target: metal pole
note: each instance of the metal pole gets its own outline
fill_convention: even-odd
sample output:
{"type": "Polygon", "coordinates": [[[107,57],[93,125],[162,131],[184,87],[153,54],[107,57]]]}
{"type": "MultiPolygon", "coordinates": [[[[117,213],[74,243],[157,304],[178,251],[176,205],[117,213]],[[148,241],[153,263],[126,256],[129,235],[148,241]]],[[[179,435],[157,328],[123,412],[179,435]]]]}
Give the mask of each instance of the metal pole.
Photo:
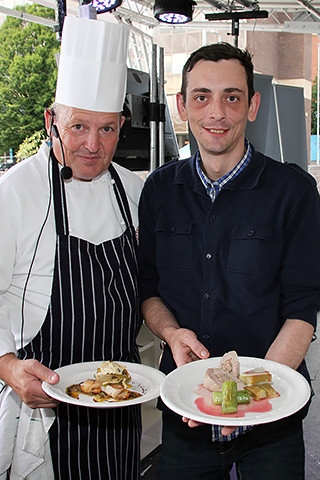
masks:
{"type": "Polygon", "coordinates": [[[151,72],[150,75],[150,172],[156,169],[157,163],[157,45],[153,43],[152,50],[151,72]]]}
{"type": "Polygon", "coordinates": [[[158,96],[159,102],[159,165],[163,165],[165,162],[165,103],[164,98],[165,100],[164,83],[164,48],[160,46],[159,51],[159,81],[158,86],[159,98],[158,96]]]}
{"type": "Polygon", "coordinates": [[[284,157],[283,148],[282,135],[280,121],[278,103],[276,87],[274,84],[272,85],[274,100],[275,110],[277,126],[277,130],[279,142],[280,155],[280,159],[281,163],[284,163],[284,157]]]}
{"type": "Polygon", "coordinates": [[[237,18],[232,18],[232,34],[234,37],[234,46],[237,47],[238,47],[239,29],[239,19],[237,18]]]}

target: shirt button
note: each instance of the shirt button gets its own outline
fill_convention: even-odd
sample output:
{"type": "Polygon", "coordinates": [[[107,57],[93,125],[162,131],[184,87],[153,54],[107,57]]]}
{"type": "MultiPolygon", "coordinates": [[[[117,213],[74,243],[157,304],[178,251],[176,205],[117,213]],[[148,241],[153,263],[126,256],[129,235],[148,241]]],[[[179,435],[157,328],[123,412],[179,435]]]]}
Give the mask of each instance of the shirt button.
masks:
{"type": "Polygon", "coordinates": [[[204,296],[204,299],[209,299],[210,298],[210,294],[208,293],[206,293],[202,296],[204,296]]]}
{"type": "Polygon", "coordinates": [[[255,232],[253,229],[251,229],[249,230],[247,235],[250,237],[254,236],[255,232]]]}
{"type": "Polygon", "coordinates": [[[175,232],[176,228],[174,227],[170,227],[170,232],[173,233],[175,232]]]}
{"type": "Polygon", "coordinates": [[[206,259],[210,260],[212,257],[213,256],[209,253],[206,254],[206,259]]]}
{"type": "Polygon", "coordinates": [[[211,337],[207,334],[203,334],[202,337],[204,339],[208,339],[211,337]]]}
{"type": "Polygon", "coordinates": [[[215,220],[216,216],[214,214],[209,216],[209,221],[211,221],[211,222],[215,220]]]}

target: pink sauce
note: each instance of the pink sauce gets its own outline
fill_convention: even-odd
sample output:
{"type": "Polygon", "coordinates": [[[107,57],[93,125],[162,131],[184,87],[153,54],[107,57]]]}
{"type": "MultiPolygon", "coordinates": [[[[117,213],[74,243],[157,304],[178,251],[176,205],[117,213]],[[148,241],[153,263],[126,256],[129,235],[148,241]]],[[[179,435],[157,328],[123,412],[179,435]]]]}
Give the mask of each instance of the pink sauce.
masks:
{"type": "Polygon", "coordinates": [[[240,418],[244,417],[248,413],[263,413],[268,412],[272,409],[272,405],[269,399],[264,399],[259,401],[251,400],[249,404],[239,404],[237,413],[233,414],[223,414],[221,411],[221,405],[214,405],[212,402],[212,393],[210,392],[201,385],[200,384],[196,392],[200,396],[195,400],[195,404],[199,411],[208,415],[231,418],[240,418]]]}

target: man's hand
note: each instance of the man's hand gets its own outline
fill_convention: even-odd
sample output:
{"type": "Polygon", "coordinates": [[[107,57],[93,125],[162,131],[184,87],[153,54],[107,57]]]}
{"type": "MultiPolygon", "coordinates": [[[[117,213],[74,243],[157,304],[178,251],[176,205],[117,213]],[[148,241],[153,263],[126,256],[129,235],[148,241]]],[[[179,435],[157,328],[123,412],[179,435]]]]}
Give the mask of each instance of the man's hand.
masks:
{"type": "Polygon", "coordinates": [[[196,334],[191,330],[185,328],[181,328],[171,311],[167,308],[159,297],[150,297],[142,303],[142,314],[148,326],[155,335],[168,344],[172,352],[175,362],[178,367],[196,360],[208,358],[210,354],[203,344],[197,340],[196,334]]]}
{"type": "Polygon", "coordinates": [[[222,435],[226,436],[231,434],[235,431],[237,427],[229,426],[225,426],[223,427],[222,427],[221,431],[222,435]]]}
{"type": "Polygon", "coordinates": [[[209,351],[205,348],[203,344],[197,340],[196,334],[192,331],[188,329],[182,328],[178,328],[176,329],[172,329],[170,339],[167,343],[168,343],[170,347],[175,361],[177,366],[178,367],[191,362],[195,360],[204,359],[208,358],[210,355],[209,351]]]}
{"type": "Polygon", "coordinates": [[[53,371],[46,367],[36,360],[20,360],[16,358],[15,354],[10,353],[0,357],[0,378],[15,391],[22,401],[27,404],[30,408],[54,408],[59,402],[48,396],[43,390],[41,384],[43,380],[50,384],[56,384],[59,380],[59,375],[53,371]]]}
{"type": "MultiPolygon", "coordinates": [[[[203,423],[193,420],[190,419],[186,417],[182,417],[182,421],[185,423],[187,423],[190,428],[194,428],[204,424],[203,423]]],[[[223,426],[221,430],[222,435],[226,436],[232,433],[236,430],[237,427],[229,426],[223,426]]]]}

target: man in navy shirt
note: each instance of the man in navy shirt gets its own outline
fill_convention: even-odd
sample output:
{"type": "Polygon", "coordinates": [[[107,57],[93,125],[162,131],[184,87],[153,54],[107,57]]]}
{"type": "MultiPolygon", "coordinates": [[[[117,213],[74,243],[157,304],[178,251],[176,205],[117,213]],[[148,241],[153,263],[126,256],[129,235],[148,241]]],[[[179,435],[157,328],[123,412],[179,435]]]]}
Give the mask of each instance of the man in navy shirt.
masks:
{"type": "MultiPolygon", "coordinates": [[[[189,159],[168,163],[151,174],[145,184],[140,203],[140,251],[139,256],[143,315],[150,329],[163,340],[165,345],[160,367],[166,374],[178,367],[195,360],[221,356],[227,351],[236,350],[238,355],[263,358],[281,363],[299,371],[310,381],[304,358],[314,334],[320,301],[320,209],[319,196],[314,179],[296,166],[277,162],[256,151],[245,136],[246,121],[255,121],[261,96],[254,91],[252,61],[249,53],[225,43],[202,47],[191,55],[183,69],[181,92],[177,96],[177,106],[181,119],[188,122],[198,145],[198,152],[189,159]]],[[[162,460],[158,478],[168,480],[227,479],[232,465],[236,463],[239,475],[247,480],[302,480],[304,476],[304,449],[302,424],[307,408],[285,419],[263,425],[236,428],[201,425],[172,413],[160,402],[163,415],[162,460]]]]}

